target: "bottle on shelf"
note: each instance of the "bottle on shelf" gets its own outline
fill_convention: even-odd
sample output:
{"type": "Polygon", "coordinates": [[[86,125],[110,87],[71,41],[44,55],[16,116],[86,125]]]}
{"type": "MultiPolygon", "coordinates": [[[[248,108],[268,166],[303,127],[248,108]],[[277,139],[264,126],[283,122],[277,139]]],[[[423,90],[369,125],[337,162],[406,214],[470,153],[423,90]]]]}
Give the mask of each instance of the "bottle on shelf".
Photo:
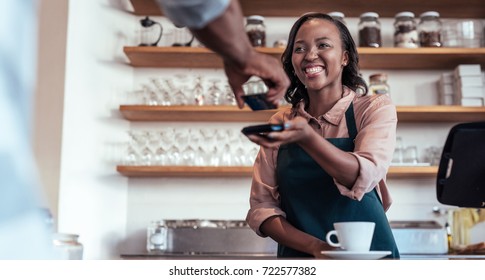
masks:
{"type": "Polygon", "coordinates": [[[441,34],[442,24],[440,20],[440,14],[435,11],[429,11],[421,14],[420,17],[420,21],[418,25],[418,29],[419,41],[421,47],[441,47],[442,45],[441,38],[441,34]]]}
{"type": "Polygon", "coordinates": [[[394,47],[411,48],[418,48],[418,36],[414,13],[410,12],[401,12],[395,15],[394,30],[395,28],[394,37],[394,47]]]}
{"type": "Polygon", "coordinates": [[[370,82],[369,86],[369,90],[368,94],[371,95],[380,94],[384,94],[389,95],[390,93],[390,88],[387,82],[387,74],[383,73],[378,73],[371,75],[369,78],[370,82]]]}
{"type": "Polygon", "coordinates": [[[359,47],[382,47],[381,30],[381,25],[379,21],[379,15],[374,12],[367,12],[360,15],[360,21],[358,25],[359,35],[359,47]]]}
{"type": "Polygon", "coordinates": [[[336,20],[337,20],[341,22],[345,25],[346,25],[345,18],[345,17],[344,13],[338,11],[334,11],[327,14],[336,20]]]}
{"type": "Polygon", "coordinates": [[[246,32],[253,47],[265,47],[266,45],[266,28],[264,22],[264,17],[262,16],[257,15],[253,15],[247,17],[246,27],[245,25],[246,32]]]}

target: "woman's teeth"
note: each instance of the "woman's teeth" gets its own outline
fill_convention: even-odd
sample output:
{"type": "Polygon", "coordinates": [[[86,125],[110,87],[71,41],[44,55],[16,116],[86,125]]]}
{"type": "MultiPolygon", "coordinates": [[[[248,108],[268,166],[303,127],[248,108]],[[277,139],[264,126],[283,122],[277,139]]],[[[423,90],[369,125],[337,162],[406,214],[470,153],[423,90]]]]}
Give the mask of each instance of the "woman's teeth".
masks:
{"type": "Polygon", "coordinates": [[[310,74],[314,74],[322,71],[324,69],[320,66],[315,66],[317,67],[310,67],[305,69],[305,73],[310,74]]]}

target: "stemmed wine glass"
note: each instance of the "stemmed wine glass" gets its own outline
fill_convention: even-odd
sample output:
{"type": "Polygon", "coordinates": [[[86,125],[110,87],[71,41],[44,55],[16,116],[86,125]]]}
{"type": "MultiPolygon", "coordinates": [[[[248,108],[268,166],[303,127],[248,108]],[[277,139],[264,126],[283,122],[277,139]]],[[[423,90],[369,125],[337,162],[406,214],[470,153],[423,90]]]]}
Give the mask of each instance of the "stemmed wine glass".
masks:
{"type": "Polygon", "coordinates": [[[211,84],[208,89],[208,97],[207,103],[210,105],[220,105],[221,103],[221,99],[222,91],[219,86],[220,80],[218,79],[212,79],[210,80],[211,84]]]}
{"type": "Polygon", "coordinates": [[[192,90],[194,97],[195,105],[199,105],[200,106],[204,105],[205,101],[204,91],[203,84],[203,77],[200,75],[199,74],[196,78],[194,87],[192,90]]]}
{"type": "Polygon", "coordinates": [[[158,132],[158,139],[159,141],[158,146],[155,153],[155,161],[158,165],[162,166],[171,164],[170,160],[169,151],[174,142],[174,129],[170,127],[167,127],[158,132]]]}
{"type": "Polygon", "coordinates": [[[227,83],[224,84],[223,96],[222,101],[221,103],[224,105],[233,105],[231,106],[237,105],[237,103],[233,92],[229,84],[227,83]]]}
{"type": "Polygon", "coordinates": [[[157,90],[158,96],[160,103],[160,105],[166,106],[170,106],[171,104],[171,99],[169,91],[166,87],[167,87],[167,83],[165,83],[165,85],[157,78],[150,78],[151,82],[155,87],[157,90]]]}

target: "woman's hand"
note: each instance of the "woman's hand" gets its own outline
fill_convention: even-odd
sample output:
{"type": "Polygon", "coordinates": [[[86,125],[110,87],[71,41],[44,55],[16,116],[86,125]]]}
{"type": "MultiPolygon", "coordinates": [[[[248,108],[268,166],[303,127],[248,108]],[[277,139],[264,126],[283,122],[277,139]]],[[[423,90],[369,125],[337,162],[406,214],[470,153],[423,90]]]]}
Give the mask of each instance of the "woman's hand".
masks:
{"type": "Polygon", "coordinates": [[[329,245],[325,242],[320,240],[317,240],[320,242],[313,247],[314,249],[312,253],[313,256],[317,259],[328,259],[330,258],[321,253],[323,251],[329,251],[336,250],[336,248],[329,245]]]}
{"type": "Polygon", "coordinates": [[[263,136],[258,135],[254,134],[246,136],[252,141],[257,144],[267,148],[275,148],[281,145],[289,143],[300,143],[304,141],[310,137],[315,132],[308,124],[307,120],[301,117],[297,117],[292,120],[284,123],[285,129],[280,132],[271,132],[263,136]]]}

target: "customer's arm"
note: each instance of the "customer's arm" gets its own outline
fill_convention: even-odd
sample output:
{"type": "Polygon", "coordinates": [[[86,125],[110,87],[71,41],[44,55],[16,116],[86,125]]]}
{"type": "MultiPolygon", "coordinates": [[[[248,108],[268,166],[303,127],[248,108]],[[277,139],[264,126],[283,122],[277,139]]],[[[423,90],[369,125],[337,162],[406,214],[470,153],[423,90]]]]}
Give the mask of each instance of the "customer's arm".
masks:
{"type": "MultiPolygon", "coordinates": [[[[199,41],[222,57],[224,61],[225,72],[229,80],[229,83],[236,97],[239,107],[242,108],[244,104],[242,97],[243,93],[242,86],[252,75],[259,76],[265,81],[269,88],[267,96],[267,100],[276,105],[283,96],[289,84],[289,80],[283,70],[281,63],[275,58],[268,55],[257,52],[251,45],[244,28],[244,18],[238,1],[231,0],[226,9],[221,14],[216,16],[201,27],[194,22],[192,26],[188,26],[199,41]]],[[[178,9],[188,9],[187,5],[178,9]]],[[[199,16],[198,18],[207,20],[203,16],[199,16]]],[[[179,18],[179,24],[183,23],[179,18]]],[[[186,1],[189,2],[198,2],[196,1],[186,1]]],[[[171,7],[172,11],[175,7],[171,7]]]]}

